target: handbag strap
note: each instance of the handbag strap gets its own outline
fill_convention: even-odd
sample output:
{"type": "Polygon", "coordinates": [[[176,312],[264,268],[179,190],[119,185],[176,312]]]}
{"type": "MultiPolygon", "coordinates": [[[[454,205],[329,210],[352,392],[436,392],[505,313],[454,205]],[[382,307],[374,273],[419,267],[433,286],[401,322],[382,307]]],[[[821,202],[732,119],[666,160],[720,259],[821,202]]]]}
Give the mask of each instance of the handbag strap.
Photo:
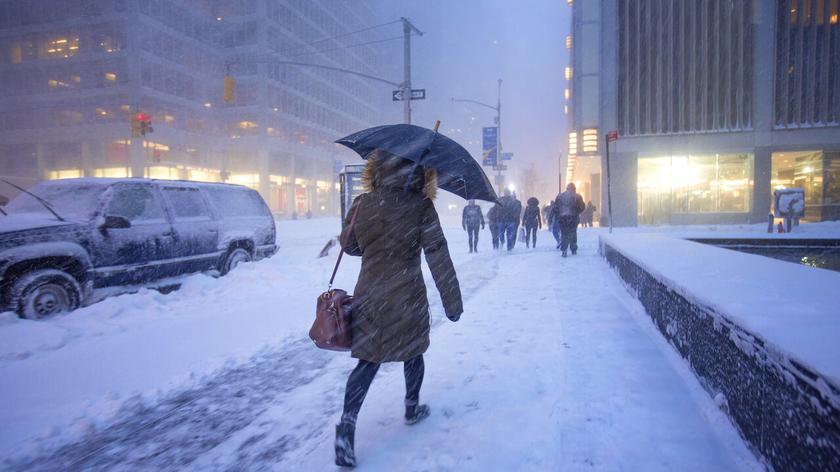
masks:
{"type": "Polygon", "coordinates": [[[344,251],[344,247],[347,241],[346,240],[349,236],[352,231],[361,205],[359,203],[355,209],[352,215],[351,220],[348,226],[344,232],[341,237],[339,254],[330,279],[328,287],[328,292],[331,288],[343,255],[344,251]]]}

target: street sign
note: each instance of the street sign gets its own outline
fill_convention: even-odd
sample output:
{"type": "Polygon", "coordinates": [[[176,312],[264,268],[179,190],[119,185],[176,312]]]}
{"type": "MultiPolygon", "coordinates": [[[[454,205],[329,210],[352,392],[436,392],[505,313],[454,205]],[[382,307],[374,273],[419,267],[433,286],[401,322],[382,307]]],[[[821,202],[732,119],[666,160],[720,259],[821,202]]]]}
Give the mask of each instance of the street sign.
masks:
{"type": "Polygon", "coordinates": [[[512,152],[503,152],[502,155],[502,161],[512,160],[513,154],[512,152]]]}
{"type": "Polygon", "coordinates": [[[607,142],[611,142],[616,141],[619,139],[619,135],[617,130],[613,130],[613,131],[608,132],[606,136],[607,138],[607,142]]]}
{"type": "Polygon", "coordinates": [[[498,128],[496,127],[483,127],[483,134],[482,148],[483,152],[483,166],[495,166],[497,162],[498,128]]]}
{"type": "MultiPolygon", "coordinates": [[[[426,97],[426,89],[412,89],[410,94],[411,94],[410,100],[424,100],[426,97]]],[[[402,89],[392,91],[392,101],[404,101],[404,90],[402,89]]]]}
{"type": "Polygon", "coordinates": [[[494,165],[493,168],[494,171],[507,171],[507,169],[508,169],[506,165],[500,164],[502,165],[494,165]]]}

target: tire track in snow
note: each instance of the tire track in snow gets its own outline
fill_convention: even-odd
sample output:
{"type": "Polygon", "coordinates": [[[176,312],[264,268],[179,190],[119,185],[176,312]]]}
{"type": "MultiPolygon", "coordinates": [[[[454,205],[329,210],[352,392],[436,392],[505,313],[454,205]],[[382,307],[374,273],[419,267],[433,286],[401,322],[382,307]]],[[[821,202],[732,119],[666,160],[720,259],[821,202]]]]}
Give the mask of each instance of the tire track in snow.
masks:
{"type": "MultiPolygon", "coordinates": [[[[286,396],[293,398],[294,391],[320,378],[329,377],[342,380],[332,388],[342,392],[346,369],[334,362],[336,354],[314,348],[309,339],[297,339],[277,349],[266,349],[239,366],[223,370],[198,386],[179,392],[152,406],[125,407],[113,423],[76,441],[58,447],[44,455],[5,461],[4,468],[14,471],[23,470],[61,471],[66,470],[102,470],[118,468],[124,470],[170,470],[188,468],[198,458],[227,441],[246,428],[286,396]]],[[[241,468],[243,463],[253,464],[248,469],[271,466],[281,460],[285,453],[323,432],[340,405],[340,399],[329,398],[335,406],[325,405],[320,418],[311,418],[304,431],[299,428],[292,435],[286,434],[279,437],[264,432],[244,438],[235,460],[236,468],[241,468]]],[[[490,257],[474,258],[456,266],[465,302],[469,301],[498,271],[500,253],[490,257]]],[[[439,296],[432,280],[428,276],[426,280],[432,313],[441,313],[439,296]]],[[[436,329],[446,318],[432,315],[432,329],[436,329]]]]}

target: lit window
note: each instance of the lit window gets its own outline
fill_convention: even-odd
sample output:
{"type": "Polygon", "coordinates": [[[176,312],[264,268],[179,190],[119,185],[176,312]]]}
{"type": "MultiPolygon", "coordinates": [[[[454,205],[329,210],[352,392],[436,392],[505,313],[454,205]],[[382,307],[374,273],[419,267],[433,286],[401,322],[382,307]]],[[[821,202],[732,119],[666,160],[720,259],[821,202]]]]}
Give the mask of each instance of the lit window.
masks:
{"type": "Polygon", "coordinates": [[[565,79],[567,80],[571,80],[572,76],[572,68],[567,66],[565,69],[565,79]]]}
{"type": "Polygon", "coordinates": [[[239,128],[244,129],[252,129],[258,127],[257,123],[250,121],[240,121],[238,124],[239,128]]]}
{"type": "Polygon", "coordinates": [[[572,47],[572,37],[571,35],[567,35],[565,39],[565,45],[567,49],[571,49],[572,47]]]}
{"type": "Polygon", "coordinates": [[[570,132],[569,135],[568,148],[569,146],[569,155],[576,155],[577,153],[577,133],[575,132],[570,132]]]}
{"type": "Polygon", "coordinates": [[[106,81],[110,82],[114,82],[117,80],[117,76],[115,73],[111,72],[106,72],[104,75],[106,81]]]}
{"type": "Polygon", "coordinates": [[[583,132],[583,140],[582,149],[584,154],[594,154],[598,152],[598,129],[585,129],[583,132]]]}
{"type": "Polygon", "coordinates": [[[68,58],[74,55],[79,49],[79,37],[71,37],[69,38],[58,38],[47,41],[44,47],[44,56],[47,58],[68,58]]]}
{"type": "Polygon", "coordinates": [[[570,89],[566,88],[564,91],[564,97],[567,101],[570,97],[570,89]]]}

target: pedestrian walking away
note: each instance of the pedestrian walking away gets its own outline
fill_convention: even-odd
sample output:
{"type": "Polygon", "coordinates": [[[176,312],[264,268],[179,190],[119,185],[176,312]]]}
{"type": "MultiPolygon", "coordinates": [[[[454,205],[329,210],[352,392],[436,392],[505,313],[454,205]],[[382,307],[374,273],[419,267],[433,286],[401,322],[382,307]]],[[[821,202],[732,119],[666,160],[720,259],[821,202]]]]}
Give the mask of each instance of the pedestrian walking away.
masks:
{"type": "Polygon", "coordinates": [[[496,204],[487,212],[487,223],[489,227],[491,234],[492,245],[493,249],[498,249],[500,245],[499,230],[499,216],[500,208],[498,204],[496,204]]]}
{"type": "Polygon", "coordinates": [[[484,217],[480,206],[476,205],[475,200],[469,200],[469,204],[464,207],[462,217],[462,226],[464,230],[468,232],[468,238],[470,253],[477,252],[477,248],[479,233],[479,227],[484,230],[485,224],[484,217]]]}
{"type": "Polygon", "coordinates": [[[555,219],[559,221],[560,239],[560,247],[563,257],[567,257],[567,251],[570,247],[573,255],[577,253],[577,227],[580,222],[580,214],[585,210],[585,205],[581,196],[576,193],[576,189],[574,183],[569,183],[566,188],[566,191],[558,195],[555,200],[555,219]]]}
{"type": "Polygon", "coordinates": [[[499,199],[499,203],[501,208],[500,223],[500,240],[503,238],[507,240],[507,247],[508,251],[512,250],[515,246],[522,208],[521,202],[515,197],[509,189],[505,189],[504,196],[499,199]]]}
{"type": "Polygon", "coordinates": [[[540,212],[539,202],[537,198],[532,197],[527,200],[527,205],[524,211],[523,222],[526,232],[525,240],[526,244],[526,247],[536,247],[537,230],[542,228],[542,220],[540,212]]]}
{"type": "Polygon", "coordinates": [[[586,206],[584,210],[581,215],[582,223],[584,227],[593,227],[594,215],[597,209],[590,199],[586,206]]]}
{"type": "Polygon", "coordinates": [[[560,234],[560,228],[558,214],[555,200],[552,200],[549,206],[548,212],[548,216],[546,217],[548,228],[551,232],[555,240],[556,248],[559,249],[561,241],[560,234]]]}
{"type": "Polygon", "coordinates": [[[407,424],[414,424],[431,414],[429,407],[418,402],[424,375],[423,355],[429,346],[430,323],[429,308],[421,265],[421,251],[425,257],[442,300],[443,311],[450,320],[457,321],[463,311],[461,293],[455,271],[433,202],[436,189],[436,175],[434,171],[392,155],[375,151],[376,155],[369,156],[362,178],[366,192],[355,198],[344,226],[349,226],[350,216],[358,209],[356,222],[344,239],[343,249],[347,254],[362,257],[361,271],[354,293],[352,313],[352,357],[358,358],[358,364],[348,378],[340,423],[336,426],[335,461],[338,466],[356,466],[354,447],[356,420],[367,392],[380,365],[385,362],[403,362],[406,386],[404,419],[407,424]]]}

